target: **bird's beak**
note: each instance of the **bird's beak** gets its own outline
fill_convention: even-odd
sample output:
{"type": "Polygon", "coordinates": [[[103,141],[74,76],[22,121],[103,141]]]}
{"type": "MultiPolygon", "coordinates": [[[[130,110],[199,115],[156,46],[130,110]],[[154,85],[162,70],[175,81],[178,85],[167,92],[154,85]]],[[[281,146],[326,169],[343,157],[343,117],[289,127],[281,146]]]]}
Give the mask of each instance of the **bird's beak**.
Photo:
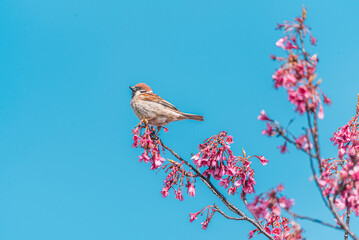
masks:
{"type": "Polygon", "coordinates": [[[134,86],[130,86],[129,88],[133,91],[135,91],[136,90],[134,86]]]}

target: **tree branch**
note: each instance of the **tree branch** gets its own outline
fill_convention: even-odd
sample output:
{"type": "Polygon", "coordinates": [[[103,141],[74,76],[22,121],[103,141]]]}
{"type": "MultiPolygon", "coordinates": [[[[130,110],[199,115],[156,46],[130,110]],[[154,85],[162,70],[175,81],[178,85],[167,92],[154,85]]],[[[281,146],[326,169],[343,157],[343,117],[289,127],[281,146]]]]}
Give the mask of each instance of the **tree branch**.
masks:
{"type": "Polygon", "coordinates": [[[215,203],[214,205],[213,205],[217,212],[218,212],[224,216],[225,218],[233,220],[245,220],[245,219],[244,217],[238,218],[233,217],[229,216],[222,211],[215,203]]]}
{"type": "MultiPolygon", "coordinates": [[[[306,110],[307,119],[308,123],[310,132],[312,136],[314,146],[316,154],[314,158],[316,158],[318,163],[318,167],[320,171],[320,173],[322,173],[322,169],[321,162],[320,153],[319,155],[320,150],[319,146],[317,133],[318,129],[318,127],[315,127],[315,129],[313,129],[310,116],[310,111],[307,105],[306,110]]],[[[317,115],[313,114],[315,117],[315,125],[317,125],[316,116],[317,115]]]]}
{"type": "MultiPolygon", "coordinates": [[[[351,212],[347,210],[347,216],[346,223],[348,226],[349,227],[350,220],[350,216],[351,212]]],[[[344,235],[344,240],[347,240],[348,238],[348,232],[346,231],[344,235]]]]}
{"type": "Polygon", "coordinates": [[[283,209],[287,212],[292,216],[295,218],[307,220],[317,223],[318,223],[325,226],[340,230],[342,229],[341,227],[333,225],[334,224],[327,223],[321,220],[305,216],[300,215],[295,213],[288,209],[283,209]]]}
{"type": "MultiPolygon", "coordinates": [[[[275,128],[279,135],[279,136],[283,137],[286,141],[292,144],[297,147],[297,144],[291,139],[287,137],[284,133],[284,132],[281,127],[279,127],[275,125],[274,126],[275,128]]],[[[311,153],[309,150],[306,150],[302,148],[296,148],[304,152],[310,156],[311,157],[315,158],[316,156],[312,154],[311,153]]],[[[309,137],[308,140],[309,142],[309,137]]]]}
{"type": "Polygon", "coordinates": [[[249,222],[253,224],[257,229],[269,239],[274,240],[274,237],[267,233],[264,229],[262,225],[257,223],[254,219],[250,218],[247,216],[239,209],[227,200],[219,190],[215,187],[213,185],[208,178],[206,178],[194,167],[188,162],[186,161],[170,148],[167,146],[160,140],[163,147],[172,153],[172,155],[178,159],[178,160],[182,161],[192,170],[197,174],[204,183],[225,205],[228,209],[240,216],[244,218],[244,220],[249,222]]]}
{"type": "MultiPolygon", "coordinates": [[[[324,201],[328,207],[343,230],[349,234],[353,239],[358,240],[359,240],[355,235],[349,228],[349,227],[341,218],[337,212],[335,208],[333,197],[326,197],[324,196],[319,184],[315,171],[313,164],[312,158],[310,158],[311,162],[311,168],[313,172],[313,176],[316,184],[324,201]],[[327,199],[328,201],[325,200],[327,199]]],[[[318,145],[318,138],[313,135],[316,130],[311,127],[312,126],[309,114],[307,110],[307,115],[309,127],[310,127],[313,139],[318,145]]],[[[316,154],[319,165],[320,170],[322,170],[321,168],[321,164],[320,157],[318,160],[318,156],[320,156],[320,154],[316,154]]],[[[320,151],[319,144],[317,149],[316,147],[316,151],[320,151]]],[[[317,123],[315,120],[314,124],[316,125],[317,123]]]]}
{"type": "Polygon", "coordinates": [[[349,229],[348,225],[344,222],[335,209],[335,208],[332,196],[328,198],[329,202],[329,205],[334,216],[340,225],[353,239],[358,240],[358,239],[353,232],[349,229]]]}

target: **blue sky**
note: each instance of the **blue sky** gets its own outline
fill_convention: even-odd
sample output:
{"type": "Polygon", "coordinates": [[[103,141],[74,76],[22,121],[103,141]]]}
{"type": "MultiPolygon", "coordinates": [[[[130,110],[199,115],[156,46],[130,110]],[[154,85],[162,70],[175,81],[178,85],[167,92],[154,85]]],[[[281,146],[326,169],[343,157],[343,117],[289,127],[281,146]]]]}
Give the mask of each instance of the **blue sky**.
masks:
{"type": "MultiPolygon", "coordinates": [[[[307,157],[291,148],[289,154],[281,155],[275,147],[283,142],[260,135],[265,124],[255,120],[261,109],[266,109],[270,116],[285,123],[295,117],[294,129],[299,129],[305,119],[294,114],[293,107],[286,100],[285,92],[274,90],[271,76],[277,65],[268,58],[271,53],[283,53],[274,44],[282,35],[274,30],[276,23],[298,16],[303,5],[308,7],[308,22],[318,40],[318,47],[309,51],[319,53],[318,75],[323,79],[322,88],[333,101],[333,105],[325,110],[325,119],[320,122],[320,139],[324,156],[333,156],[336,152],[328,138],[336,128],[346,123],[355,111],[356,95],[359,91],[358,60],[359,53],[357,23],[358,1],[316,1],[200,1],[194,0],[172,1],[109,1],[83,1],[77,0],[47,1],[1,0],[0,5],[0,230],[0,239],[8,240],[33,239],[39,240],[88,239],[185,239],[189,237],[200,239],[245,239],[252,226],[243,222],[231,222],[216,214],[206,231],[201,230],[200,223],[203,219],[190,223],[187,215],[217,201],[198,181],[196,198],[186,196],[183,202],[174,199],[173,193],[165,200],[160,193],[164,173],[150,171],[149,166],[137,161],[140,150],[131,148],[131,130],[138,122],[130,107],[130,85],[145,81],[157,93],[185,112],[204,114],[205,122],[184,121],[171,124],[162,139],[184,157],[189,158],[202,140],[225,129],[234,136],[233,151],[239,155],[243,146],[249,154],[265,155],[271,162],[266,166],[254,163],[258,194],[283,182],[286,196],[296,199],[295,212],[330,220],[331,216],[321,202],[318,192],[309,180],[311,174],[307,157]]],[[[337,239],[343,237],[342,233],[301,221],[307,239],[337,239]]],[[[231,198],[232,203],[239,203],[239,195],[231,198]]],[[[359,229],[359,221],[353,221],[353,229],[359,229]]]]}

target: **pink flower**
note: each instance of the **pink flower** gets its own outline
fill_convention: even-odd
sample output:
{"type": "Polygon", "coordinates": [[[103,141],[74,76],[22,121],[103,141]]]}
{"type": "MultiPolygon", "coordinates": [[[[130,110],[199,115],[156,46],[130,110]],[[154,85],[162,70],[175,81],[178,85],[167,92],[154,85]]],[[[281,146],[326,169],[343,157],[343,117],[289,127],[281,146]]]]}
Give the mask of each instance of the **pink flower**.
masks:
{"type": "Polygon", "coordinates": [[[296,77],[293,74],[289,73],[285,75],[284,74],[283,80],[283,84],[286,88],[290,87],[295,86],[295,85],[297,81],[296,77]]]}
{"type": "Polygon", "coordinates": [[[177,192],[175,189],[175,199],[177,199],[181,201],[183,201],[183,197],[180,189],[179,188],[177,192]]]}
{"type": "Polygon", "coordinates": [[[312,45],[316,45],[316,44],[317,41],[315,37],[311,36],[310,39],[312,45]]]}
{"type": "Polygon", "coordinates": [[[277,41],[276,44],[277,47],[282,47],[280,48],[286,49],[285,46],[285,42],[286,42],[288,37],[286,36],[282,38],[277,41]]]}
{"type": "Polygon", "coordinates": [[[332,102],[327,96],[323,94],[323,100],[325,104],[330,105],[332,102]]]}
{"type": "Polygon", "coordinates": [[[225,186],[223,187],[228,188],[229,184],[229,178],[225,178],[227,179],[221,179],[219,183],[220,186],[225,186]]]}
{"type": "Polygon", "coordinates": [[[279,145],[278,148],[279,148],[281,153],[283,154],[287,152],[288,152],[288,150],[286,144],[287,144],[286,141],[283,145],[279,145]]]}
{"type": "Polygon", "coordinates": [[[263,156],[258,157],[257,155],[257,157],[260,161],[262,165],[267,165],[267,164],[269,161],[263,156]]]}
{"type": "Polygon", "coordinates": [[[281,211],[278,205],[274,205],[272,208],[272,212],[277,215],[280,215],[281,213],[281,211]]]}
{"type": "Polygon", "coordinates": [[[297,110],[300,114],[304,114],[302,113],[306,112],[306,105],[310,96],[310,92],[306,86],[301,86],[296,90],[292,89],[288,89],[288,93],[289,101],[295,105],[296,105],[296,112],[297,110]]]}
{"type": "Polygon", "coordinates": [[[256,200],[252,203],[249,203],[248,206],[249,210],[258,218],[266,218],[269,214],[269,213],[267,209],[267,204],[261,200],[260,201],[258,196],[254,199],[256,200]]]}
{"type": "Polygon", "coordinates": [[[197,214],[198,216],[199,212],[197,213],[190,213],[190,222],[192,222],[197,219],[197,214]]]}
{"type": "Polygon", "coordinates": [[[228,194],[230,195],[234,195],[236,192],[237,191],[237,187],[233,187],[233,186],[228,189],[228,194]]]}
{"type": "Polygon", "coordinates": [[[323,119],[324,118],[324,114],[322,105],[320,103],[319,108],[318,117],[319,119],[323,119]]]}
{"type": "Polygon", "coordinates": [[[205,221],[201,223],[202,225],[202,229],[206,230],[208,226],[209,222],[209,221],[207,218],[205,221]]]}
{"type": "Polygon", "coordinates": [[[340,199],[336,199],[335,201],[335,205],[338,209],[339,210],[344,210],[345,209],[345,205],[340,199]]]}
{"type": "Polygon", "coordinates": [[[164,129],[164,132],[168,132],[169,131],[167,127],[162,128],[164,129]]]}
{"type": "Polygon", "coordinates": [[[289,199],[283,196],[280,198],[279,199],[279,205],[280,207],[285,209],[289,209],[294,205],[294,201],[293,199],[289,199]]]}
{"type": "Polygon", "coordinates": [[[188,182],[186,186],[187,188],[188,193],[191,197],[195,197],[195,188],[193,184],[193,183],[188,182]]]}
{"type": "Polygon", "coordinates": [[[276,189],[278,192],[279,190],[279,192],[284,190],[284,186],[281,184],[279,184],[276,189]]]}
{"type": "Polygon", "coordinates": [[[232,144],[233,142],[233,137],[229,135],[228,137],[227,135],[226,143],[228,144],[232,144]]]}
{"type": "Polygon", "coordinates": [[[251,239],[256,232],[258,230],[256,229],[249,232],[249,239],[251,239]]]}
{"type": "Polygon", "coordinates": [[[274,234],[278,236],[279,235],[282,233],[282,229],[278,228],[274,228],[272,232],[274,234]]]}
{"type": "Polygon", "coordinates": [[[270,120],[266,114],[265,110],[263,110],[259,113],[261,114],[256,118],[259,120],[266,121],[270,120]]]}
{"type": "Polygon", "coordinates": [[[232,165],[228,166],[227,167],[227,175],[232,176],[236,175],[237,173],[236,167],[232,165]]]}
{"type": "Polygon", "coordinates": [[[278,69],[274,74],[273,76],[272,74],[272,78],[275,82],[275,88],[277,88],[283,86],[283,78],[285,73],[286,72],[282,70],[284,69],[278,69]]]}
{"type": "Polygon", "coordinates": [[[243,191],[248,194],[253,193],[255,192],[253,186],[255,184],[251,184],[247,182],[243,187],[243,191]]]}
{"type": "Polygon", "coordinates": [[[263,130],[262,131],[262,135],[274,136],[275,134],[275,132],[271,124],[267,122],[266,124],[267,128],[263,130]]]}
{"type": "Polygon", "coordinates": [[[132,147],[135,148],[138,146],[138,142],[140,138],[139,137],[138,135],[134,135],[133,138],[133,142],[132,147]]]}
{"type": "Polygon", "coordinates": [[[170,190],[166,187],[162,189],[161,193],[163,198],[167,197],[169,194],[168,190],[170,190]]]}
{"type": "Polygon", "coordinates": [[[143,162],[148,163],[150,161],[150,157],[146,154],[146,150],[140,157],[139,155],[139,162],[145,161],[143,162]]]}
{"type": "Polygon", "coordinates": [[[151,163],[152,161],[151,170],[156,169],[162,166],[162,165],[165,160],[160,154],[159,150],[155,148],[154,150],[153,148],[151,155],[152,153],[151,163]]]}
{"type": "Polygon", "coordinates": [[[308,139],[306,135],[302,135],[300,136],[295,140],[296,146],[299,149],[303,149],[307,151],[313,148],[312,144],[308,139]]]}
{"type": "Polygon", "coordinates": [[[288,36],[286,36],[280,39],[276,42],[276,46],[284,49],[285,50],[298,49],[298,47],[292,44],[292,43],[289,39],[288,41],[288,36]]]}

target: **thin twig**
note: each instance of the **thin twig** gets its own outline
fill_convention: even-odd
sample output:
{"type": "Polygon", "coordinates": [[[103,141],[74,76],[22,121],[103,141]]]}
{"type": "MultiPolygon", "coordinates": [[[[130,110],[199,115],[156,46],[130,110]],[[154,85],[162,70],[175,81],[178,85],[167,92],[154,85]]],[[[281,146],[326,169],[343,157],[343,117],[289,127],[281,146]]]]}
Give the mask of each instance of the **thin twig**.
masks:
{"type": "Polygon", "coordinates": [[[213,205],[217,212],[218,212],[224,216],[225,218],[233,220],[245,220],[245,219],[244,217],[238,218],[233,217],[229,216],[222,211],[215,203],[214,205],[213,205]]]}
{"type": "MultiPolygon", "coordinates": [[[[278,126],[274,126],[279,135],[279,136],[283,137],[286,141],[292,144],[297,147],[297,144],[293,140],[289,138],[285,135],[283,130],[279,127],[278,126]]],[[[304,152],[310,156],[314,158],[317,157],[312,154],[311,154],[309,150],[306,150],[302,148],[296,148],[304,152]]],[[[308,140],[309,142],[309,137],[308,140]]]]}
{"type": "Polygon", "coordinates": [[[295,218],[307,220],[317,223],[318,223],[325,226],[340,230],[342,229],[341,227],[328,223],[321,220],[310,217],[300,215],[295,213],[288,209],[285,209],[285,211],[289,213],[289,214],[295,218]]]}
{"type": "MultiPolygon", "coordinates": [[[[323,193],[319,184],[318,178],[316,173],[313,161],[312,153],[311,155],[310,153],[309,157],[311,170],[312,170],[313,177],[318,190],[320,194],[323,201],[330,211],[330,208],[327,200],[323,194],[323,193]]],[[[309,134],[307,131],[307,137],[309,140],[309,134]]]]}

